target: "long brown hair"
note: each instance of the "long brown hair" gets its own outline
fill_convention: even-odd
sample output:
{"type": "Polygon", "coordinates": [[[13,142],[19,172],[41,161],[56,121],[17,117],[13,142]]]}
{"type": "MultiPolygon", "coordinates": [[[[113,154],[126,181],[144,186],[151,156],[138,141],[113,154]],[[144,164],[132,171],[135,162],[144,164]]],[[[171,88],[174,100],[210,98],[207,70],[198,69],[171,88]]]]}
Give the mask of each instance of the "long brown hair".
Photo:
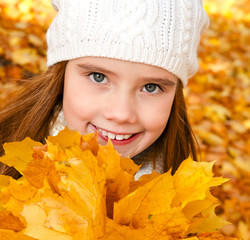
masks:
{"type": "MultiPolygon", "coordinates": [[[[0,112],[0,147],[1,149],[4,142],[19,141],[27,137],[37,141],[43,142],[49,133],[50,125],[56,118],[62,107],[63,84],[65,71],[67,62],[62,62],[54,65],[48,69],[48,71],[24,82],[22,86],[24,90],[14,99],[0,112]]],[[[182,161],[191,154],[194,160],[196,160],[196,153],[193,134],[187,116],[182,87],[182,83],[178,79],[176,93],[168,123],[164,131],[160,137],[149,149],[153,149],[154,156],[160,155],[164,162],[164,172],[172,168],[172,172],[174,173],[182,161]]],[[[0,174],[10,175],[15,178],[21,177],[16,170],[1,163],[0,170],[0,174]]],[[[0,151],[3,155],[3,148],[0,151]]]]}
{"type": "Polygon", "coordinates": [[[178,81],[175,98],[173,104],[168,122],[166,127],[160,138],[155,142],[156,147],[154,151],[164,153],[163,157],[164,165],[164,171],[168,171],[171,167],[172,171],[172,175],[175,172],[183,160],[185,160],[190,155],[194,161],[197,161],[197,155],[196,150],[198,146],[195,136],[192,130],[188,119],[185,102],[183,94],[183,89],[182,82],[178,81]]]}
{"type": "MultiPolygon", "coordinates": [[[[19,141],[27,137],[37,141],[44,142],[46,136],[48,136],[51,122],[54,121],[60,110],[62,104],[63,84],[65,68],[67,62],[61,62],[50,67],[47,71],[32,78],[22,81],[21,86],[21,92],[4,107],[0,112],[0,155],[3,154],[2,144],[6,142],[19,141]]],[[[21,175],[14,169],[1,164],[0,169],[0,174],[10,175],[16,178],[21,175]]]]}

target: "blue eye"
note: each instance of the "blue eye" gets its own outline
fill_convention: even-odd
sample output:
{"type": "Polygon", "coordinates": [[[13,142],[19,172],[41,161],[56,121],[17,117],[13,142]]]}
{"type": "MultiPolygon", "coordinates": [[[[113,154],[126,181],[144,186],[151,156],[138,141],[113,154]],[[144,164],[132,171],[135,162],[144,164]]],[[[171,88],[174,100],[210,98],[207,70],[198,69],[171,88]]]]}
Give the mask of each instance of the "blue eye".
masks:
{"type": "Polygon", "coordinates": [[[157,93],[161,90],[159,86],[157,84],[149,83],[150,84],[146,84],[143,89],[145,91],[149,93],[157,93]]]}
{"type": "Polygon", "coordinates": [[[90,74],[89,75],[90,79],[94,81],[95,82],[99,83],[103,83],[106,79],[106,76],[104,74],[98,73],[92,73],[90,74]]]}

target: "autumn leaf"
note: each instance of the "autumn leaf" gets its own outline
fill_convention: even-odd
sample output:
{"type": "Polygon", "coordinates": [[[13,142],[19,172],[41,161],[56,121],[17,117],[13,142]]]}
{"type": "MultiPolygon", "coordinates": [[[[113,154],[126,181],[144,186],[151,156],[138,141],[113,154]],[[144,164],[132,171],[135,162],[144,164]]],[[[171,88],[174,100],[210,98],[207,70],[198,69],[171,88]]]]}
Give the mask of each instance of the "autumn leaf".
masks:
{"type": "Polygon", "coordinates": [[[20,231],[24,229],[25,228],[25,224],[20,220],[20,218],[14,215],[9,211],[1,211],[0,214],[1,229],[4,229],[16,231],[20,231]]]}
{"type": "Polygon", "coordinates": [[[134,191],[117,203],[114,207],[115,214],[114,215],[114,220],[119,223],[123,225],[131,225],[135,228],[144,227],[145,223],[151,220],[151,216],[162,213],[167,210],[171,208],[171,204],[173,199],[175,195],[173,184],[173,180],[169,172],[155,178],[143,186],[134,191]],[[126,210],[129,209],[129,211],[126,210]]]}
{"type": "Polygon", "coordinates": [[[0,187],[4,186],[8,186],[10,182],[10,178],[11,180],[10,176],[2,175],[0,175],[0,187]]]}
{"type": "Polygon", "coordinates": [[[3,240],[11,240],[9,239],[14,240],[35,240],[37,239],[28,236],[19,232],[15,232],[7,230],[2,230],[1,228],[0,233],[0,239],[3,240]]]}
{"type": "Polygon", "coordinates": [[[113,219],[113,206],[115,202],[117,202],[128,194],[129,192],[130,183],[133,179],[134,174],[139,170],[139,166],[135,165],[131,159],[126,158],[122,158],[114,149],[111,142],[110,140],[109,143],[101,148],[99,150],[97,157],[102,164],[103,162],[103,166],[106,177],[106,183],[107,193],[106,197],[107,201],[107,215],[113,219]]]}
{"type": "Polygon", "coordinates": [[[5,155],[1,158],[1,162],[2,162],[9,166],[15,166],[16,169],[21,173],[22,173],[28,163],[32,160],[32,156],[33,152],[32,147],[37,146],[42,146],[42,144],[38,142],[34,141],[29,138],[26,138],[26,139],[20,142],[16,142],[6,143],[3,145],[5,151],[5,155]]]}
{"type": "MultiPolygon", "coordinates": [[[[176,216],[179,214],[182,228],[179,227],[179,237],[183,237],[182,233],[185,232],[192,233],[212,231],[223,226],[227,223],[210,212],[218,203],[216,199],[212,197],[208,190],[210,187],[219,185],[228,180],[220,178],[213,178],[212,173],[212,163],[200,163],[194,162],[189,158],[182,163],[174,176],[172,176],[169,172],[156,177],[121,200],[114,207],[114,220],[118,223],[136,228],[146,228],[148,223],[152,224],[155,220],[154,232],[157,232],[156,228],[159,228],[158,236],[160,236],[163,229],[171,229],[168,225],[170,221],[167,221],[165,226],[160,227],[164,219],[168,219],[169,216],[176,216]],[[156,219],[162,219],[159,221],[156,219]],[[200,215],[203,217],[198,217],[200,215]]],[[[172,222],[178,221],[174,217],[171,221],[172,222]]]]}
{"type": "MultiPolygon", "coordinates": [[[[79,146],[81,141],[81,134],[77,131],[72,131],[67,128],[65,128],[64,131],[60,131],[57,135],[58,136],[49,136],[48,138],[48,142],[50,142],[52,144],[57,145],[61,148],[64,149],[68,147],[79,146]]],[[[85,137],[88,140],[90,140],[92,135],[91,133],[90,135],[83,136],[83,141],[85,137]]]]}

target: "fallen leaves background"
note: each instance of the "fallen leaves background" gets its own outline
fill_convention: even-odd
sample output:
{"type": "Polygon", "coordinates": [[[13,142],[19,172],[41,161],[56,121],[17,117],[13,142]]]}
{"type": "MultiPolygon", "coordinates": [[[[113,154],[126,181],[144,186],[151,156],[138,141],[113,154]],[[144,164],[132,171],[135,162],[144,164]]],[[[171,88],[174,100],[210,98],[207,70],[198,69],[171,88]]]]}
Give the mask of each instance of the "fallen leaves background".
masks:
{"type": "MultiPolygon", "coordinates": [[[[250,69],[249,65],[250,59],[250,5],[248,0],[204,0],[204,4],[210,18],[211,26],[202,39],[199,53],[200,69],[197,75],[191,79],[185,93],[190,119],[201,148],[200,159],[207,161],[216,161],[214,169],[215,173],[231,179],[227,184],[213,189],[213,194],[221,200],[222,205],[217,209],[217,213],[222,215],[233,224],[222,229],[223,234],[230,236],[236,236],[244,240],[249,239],[250,233],[250,131],[250,69]]],[[[46,69],[46,48],[45,33],[55,13],[50,4],[50,0],[0,0],[0,105],[6,102],[6,99],[14,95],[19,85],[19,79],[32,75],[46,69]]]]}

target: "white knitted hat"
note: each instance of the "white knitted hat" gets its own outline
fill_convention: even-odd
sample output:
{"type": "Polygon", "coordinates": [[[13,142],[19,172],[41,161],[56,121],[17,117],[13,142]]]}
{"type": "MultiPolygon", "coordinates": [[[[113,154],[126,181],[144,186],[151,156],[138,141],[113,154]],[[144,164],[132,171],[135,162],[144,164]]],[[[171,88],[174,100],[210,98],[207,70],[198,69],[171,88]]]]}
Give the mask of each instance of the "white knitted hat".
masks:
{"type": "Polygon", "coordinates": [[[198,70],[197,49],[200,39],[201,33],[208,27],[209,21],[208,17],[202,6],[202,0],[52,0],[52,4],[58,13],[49,28],[47,34],[48,54],[48,67],[58,62],[86,56],[105,57],[148,64],[160,67],[167,70],[175,75],[186,85],[189,78],[193,76],[198,70]]]}

